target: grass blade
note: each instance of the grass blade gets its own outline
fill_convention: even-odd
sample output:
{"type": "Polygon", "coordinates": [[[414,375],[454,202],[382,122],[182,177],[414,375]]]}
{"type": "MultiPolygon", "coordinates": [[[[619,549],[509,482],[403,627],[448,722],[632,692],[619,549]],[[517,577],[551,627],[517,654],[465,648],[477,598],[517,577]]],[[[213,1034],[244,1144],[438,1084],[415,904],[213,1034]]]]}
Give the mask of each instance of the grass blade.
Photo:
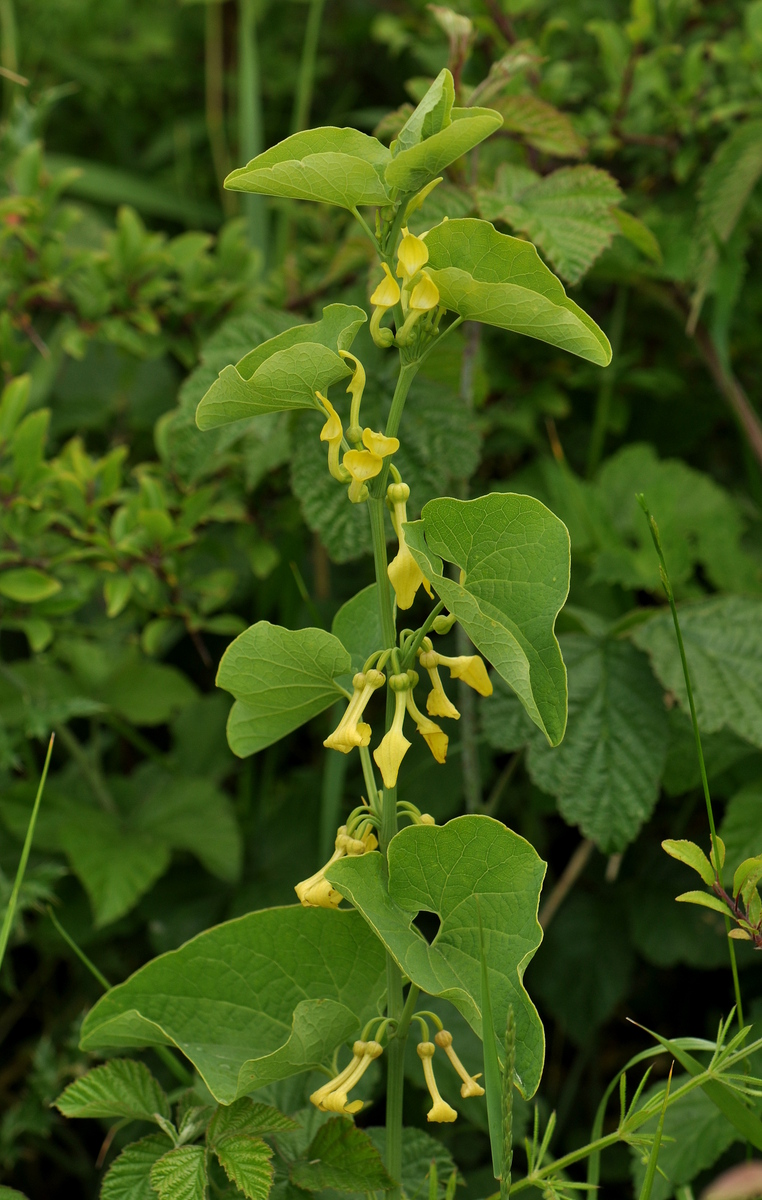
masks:
{"type": "Polygon", "coordinates": [[[504,1138],[502,1084],[494,1030],[484,938],[480,909],[478,909],[481,968],[481,989],[482,1033],[484,1064],[484,1078],[494,1179],[500,1180],[503,1173],[503,1142],[504,1138]]]}
{"type": "Polygon", "coordinates": [[[650,1200],[651,1193],[656,1174],[660,1149],[674,1066],[674,1061],[670,1070],[654,1141],[652,1145],[646,1173],[638,1200],[650,1200]]]}
{"type": "Polygon", "coordinates": [[[3,962],[15,916],[19,896],[25,873],[31,848],[39,809],[47,776],[55,738],[55,734],[51,734],[43,769],[25,839],[12,891],[9,900],[0,934],[0,967],[3,962]]]}

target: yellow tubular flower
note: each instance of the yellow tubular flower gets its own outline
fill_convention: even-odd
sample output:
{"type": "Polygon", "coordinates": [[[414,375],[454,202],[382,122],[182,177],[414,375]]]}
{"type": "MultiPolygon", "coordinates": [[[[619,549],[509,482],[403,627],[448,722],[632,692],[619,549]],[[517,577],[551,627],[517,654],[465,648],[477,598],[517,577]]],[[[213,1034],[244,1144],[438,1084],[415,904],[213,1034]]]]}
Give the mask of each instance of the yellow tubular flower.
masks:
{"type": "Polygon", "coordinates": [[[343,464],[352,480],[348,490],[348,495],[351,502],[359,503],[367,499],[368,494],[367,481],[380,473],[383,465],[383,460],[381,456],[368,450],[350,450],[343,455],[343,464]]]}
{"type": "Polygon", "coordinates": [[[480,1075],[472,1076],[468,1073],[452,1046],[452,1036],[447,1030],[441,1030],[435,1036],[435,1044],[443,1049],[462,1081],[461,1094],[462,1098],[476,1097],[484,1094],[484,1088],[479,1085],[477,1081],[480,1075]]]}
{"type": "Polygon", "coordinates": [[[395,711],[391,727],[373,754],[374,759],[381,772],[385,788],[393,788],[396,784],[400,765],[411,744],[404,736],[403,731],[404,716],[406,711],[406,693],[411,685],[407,674],[390,676],[389,685],[395,693],[395,711]]]}
{"type": "Polygon", "coordinates": [[[364,1051],[358,1062],[354,1063],[353,1070],[342,1082],[338,1087],[334,1087],[323,1099],[320,1106],[323,1110],[344,1115],[352,1115],[360,1111],[363,1106],[363,1102],[358,1100],[347,1104],[348,1093],[359,1081],[372,1062],[382,1054],[384,1048],[377,1042],[372,1040],[364,1043],[355,1042],[355,1049],[359,1046],[364,1046],[364,1051]]]}
{"type": "Polygon", "coordinates": [[[406,283],[412,279],[427,263],[429,255],[425,242],[420,238],[405,231],[397,252],[398,256],[397,275],[406,283]]]}
{"type": "Polygon", "coordinates": [[[413,694],[413,689],[419,680],[416,672],[409,671],[408,674],[411,679],[412,685],[409,691],[405,693],[407,711],[416,723],[417,731],[424,739],[437,762],[443,764],[446,760],[449,739],[447,734],[434,722],[423,715],[416,706],[413,694]]]}
{"type": "Polygon", "coordinates": [[[418,589],[422,583],[431,597],[430,585],[415,561],[406,542],[403,526],[407,520],[406,503],[410,493],[407,484],[391,484],[387,489],[387,501],[391,507],[393,516],[393,525],[398,536],[399,546],[398,553],[388,566],[387,573],[396,595],[398,608],[402,610],[411,608],[418,589]]]}
{"type": "Polygon", "coordinates": [[[479,655],[451,657],[438,654],[438,663],[449,667],[451,678],[459,679],[483,696],[490,696],[493,692],[493,686],[487,672],[485,664],[479,655]]]}
{"type": "Polygon", "coordinates": [[[420,279],[413,289],[410,298],[410,309],[422,312],[430,311],[438,306],[440,298],[438,289],[427,273],[423,271],[420,279]]]}
{"type": "Polygon", "coordinates": [[[349,360],[354,366],[354,371],[346,391],[351,395],[350,418],[347,436],[350,442],[357,443],[361,441],[361,429],[359,424],[360,406],[366,382],[366,374],[364,368],[357,357],[344,350],[339,350],[339,355],[345,360],[349,360]]]}
{"type": "Polygon", "coordinates": [[[370,726],[360,720],[373,692],[384,683],[385,677],[382,672],[372,669],[364,674],[360,672],[353,677],[353,695],[338,726],[324,741],[323,746],[334,749],[346,754],[356,747],[369,745],[371,731],[370,726]]]}
{"type": "Polygon", "coordinates": [[[428,651],[420,650],[419,655],[419,662],[422,668],[427,670],[432,686],[432,691],[428,694],[426,706],[429,715],[456,719],[460,719],[460,713],[446,695],[437,668],[439,657],[433,650],[428,651]]]}
{"type": "Polygon", "coordinates": [[[399,449],[399,440],[395,437],[388,437],[383,434],[374,431],[367,427],[362,432],[362,441],[364,446],[371,452],[383,458],[395,454],[399,449]]]}
{"type": "Polygon", "coordinates": [[[336,861],[345,855],[344,840],[346,833],[346,826],[341,826],[337,832],[334,852],[326,864],[317,872],[307,879],[297,884],[294,889],[301,904],[306,907],[326,907],[333,908],[338,907],[342,897],[325,878],[325,870],[336,861]]]}
{"type": "Polygon", "coordinates": [[[433,1071],[432,1059],[435,1052],[435,1045],[431,1042],[421,1042],[416,1049],[422,1061],[425,1081],[433,1102],[432,1108],[427,1115],[428,1122],[445,1123],[454,1122],[457,1118],[457,1111],[444,1101],[439,1093],[433,1071]]]}
{"type": "Polygon", "coordinates": [[[324,1111],[323,1104],[326,1097],[332,1092],[342,1087],[347,1079],[353,1074],[357,1066],[364,1056],[366,1043],[359,1040],[354,1043],[353,1050],[353,1056],[348,1065],[336,1076],[323,1085],[310,1095],[310,1101],[318,1108],[324,1111]]]}
{"type": "Polygon", "coordinates": [[[345,482],[350,478],[339,462],[339,454],[343,437],[343,432],[341,420],[330,401],[319,392],[315,393],[327,414],[327,420],[320,433],[320,440],[328,443],[328,465],[331,475],[340,482],[345,482]]]}
{"type": "Polygon", "coordinates": [[[400,302],[401,295],[399,286],[393,277],[388,266],[385,262],[382,266],[384,273],[384,278],[371,295],[370,302],[374,307],[370,323],[370,333],[375,344],[382,348],[390,346],[394,340],[394,336],[391,330],[380,326],[381,320],[388,311],[400,302]]]}

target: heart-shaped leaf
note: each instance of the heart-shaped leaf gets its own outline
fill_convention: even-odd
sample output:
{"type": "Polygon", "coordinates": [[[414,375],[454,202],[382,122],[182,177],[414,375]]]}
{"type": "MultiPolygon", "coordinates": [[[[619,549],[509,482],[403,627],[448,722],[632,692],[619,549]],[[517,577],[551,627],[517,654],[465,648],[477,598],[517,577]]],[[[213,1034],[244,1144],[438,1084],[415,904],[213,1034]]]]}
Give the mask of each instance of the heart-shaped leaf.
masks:
{"type": "Polygon", "coordinates": [[[546,866],[529,843],[499,822],[485,816],[462,816],[441,827],[409,826],[393,837],[388,850],[388,881],[382,857],[376,852],[335,862],[326,873],[336,888],[357,907],[403,971],[425,993],[452,1001],[480,1037],[482,1032],[479,918],[481,914],[496,1037],[502,1045],[508,1007],[514,1007],[517,1030],[517,1081],[525,1097],[533,1095],[539,1085],[544,1057],[544,1033],[538,1014],[522,983],[524,972],[543,938],[536,914],[546,866]],[[442,924],[431,946],[413,925],[413,917],[421,910],[437,914],[442,924]]]}
{"type": "Polygon", "coordinates": [[[195,1066],[217,1101],[226,1104],[265,1084],[319,1066],[377,1011],[385,990],[385,960],[382,947],[358,913],[294,906],[260,910],[206,931],[178,949],[155,958],[124,983],[111,989],[88,1014],[82,1027],[82,1047],[88,1050],[165,1044],[177,1046],[195,1066]]]}
{"type": "Polygon", "coordinates": [[[475,644],[517,694],[531,719],[546,735],[552,746],[559,743],[565,731],[567,703],[566,671],[554,628],[556,617],[568,594],[571,546],[566,526],[538,500],[524,495],[493,493],[470,502],[441,497],[426,504],[420,521],[405,525],[407,543],[425,576],[475,644]],[[462,569],[460,583],[446,575],[440,555],[462,569]]]}
{"type": "Polygon", "coordinates": [[[426,239],[429,256],[427,269],[439,291],[442,304],[467,319],[491,324],[547,342],[601,366],[607,366],[611,359],[611,349],[605,334],[587,314],[567,296],[561,283],[543,263],[532,244],[500,233],[488,222],[467,217],[442,223],[430,231],[426,239]]]}

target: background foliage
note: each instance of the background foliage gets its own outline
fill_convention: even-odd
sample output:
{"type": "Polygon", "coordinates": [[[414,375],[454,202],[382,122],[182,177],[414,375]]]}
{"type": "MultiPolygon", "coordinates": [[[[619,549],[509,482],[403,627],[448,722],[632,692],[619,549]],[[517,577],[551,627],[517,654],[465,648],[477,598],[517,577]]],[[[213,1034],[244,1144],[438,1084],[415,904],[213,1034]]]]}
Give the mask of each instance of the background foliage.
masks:
{"type": "MultiPolygon", "coordinates": [[[[416,381],[406,416],[404,476],[419,507],[436,492],[525,491],[545,501],[571,529],[572,593],[559,627],[569,674],[570,710],[566,740],[552,751],[505,689],[477,706],[467,696],[445,768],[414,746],[408,778],[418,804],[442,820],[466,811],[491,813],[528,838],[549,863],[543,918],[548,933],[526,977],[550,1037],[540,1108],[557,1110],[556,1154],[583,1140],[606,1080],[646,1042],[626,1016],[668,1035],[710,1036],[733,1002],[723,925],[716,913],[673,904],[686,873],[658,849],[663,837],[707,839],[680,669],[647,527],[634,496],[643,490],[659,522],[683,620],[712,785],[732,866],[762,847],[762,427],[754,403],[762,378],[758,345],[762,150],[762,2],[708,4],[690,0],[461,0],[475,27],[470,52],[424,4],[349,0],[183,4],[175,0],[0,0],[4,102],[0,150],[0,357],[5,385],[0,411],[0,903],[10,889],[49,731],[59,735],[12,948],[0,979],[0,1178],[32,1197],[97,1196],[104,1163],[133,1136],[99,1121],[67,1122],[49,1103],[95,1060],[77,1049],[80,1023],[100,989],[48,917],[47,908],[112,982],[221,919],[293,899],[292,884],[322,863],[340,815],[362,788],[343,760],[319,769],[329,718],[241,763],[228,752],[224,731],[229,699],[214,689],[215,668],[229,640],[256,619],[329,628],[340,603],[373,575],[367,557],[353,560],[358,515],[329,484],[309,414],[270,417],[203,434],[193,424],[196,404],[222,367],[332,301],[366,303],[369,259],[347,216],[320,207],[222,196],[220,174],[303,124],[353,124],[389,140],[440,67],[450,64],[464,96],[502,111],[504,130],[455,167],[419,215],[419,225],[474,213],[529,239],[611,338],[616,358],[607,372],[533,341],[468,325],[416,381]],[[310,90],[310,29],[319,33],[310,90]]],[[[666,1145],[659,1199],[743,1156],[696,1092],[670,1114],[682,1148],[666,1145]]],[[[442,1134],[470,1199],[492,1192],[485,1113],[442,1134]]],[[[368,421],[390,401],[384,359],[362,333],[355,344],[369,373],[368,421]]],[[[602,1182],[615,1195],[630,1195],[644,1168],[625,1150],[604,1156],[602,1182]]],[[[740,945],[741,988],[753,1019],[762,979],[753,951],[740,945]]],[[[425,1128],[423,1096],[412,1065],[405,1124],[425,1128]]],[[[432,1151],[426,1142],[405,1149],[413,1195],[432,1151]]],[[[323,1190],[301,1167],[281,1179],[282,1189],[323,1190]]],[[[282,1135],[284,1161],[305,1165],[307,1147],[282,1135]]],[[[293,1090],[268,1099],[295,1113],[307,1096],[293,1090]]],[[[146,1057],[164,1086],[174,1086],[165,1064],[146,1057]]],[[[380,1072],[367,1074],[369,1098],[380,1092],[380,1072]]]]}

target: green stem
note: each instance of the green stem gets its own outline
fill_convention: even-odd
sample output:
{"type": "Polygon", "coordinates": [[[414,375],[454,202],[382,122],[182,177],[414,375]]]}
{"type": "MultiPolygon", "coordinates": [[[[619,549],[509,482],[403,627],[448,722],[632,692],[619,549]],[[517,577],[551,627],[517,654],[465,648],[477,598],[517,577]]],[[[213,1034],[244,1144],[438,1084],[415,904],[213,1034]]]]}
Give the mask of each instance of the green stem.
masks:
{"type": "MultiPolygon", "coordinates": [[[[397,437],[405,404],[410,388],[420,366],[420,359],[400,365],[400,370],[387,421],[385,432],[386,437],[397,437]]],[[[383,500],[386,493],[387,482],[391,464],[391,458],[386,458],[381,472],[373,482],[371,489],[371,496],[383,500]]]]}
{"type": "MultiPolygon", "coordinates": [[[[718,839],[706,769],[691,680],[673,592],[657,524],[646,504],[645,497],[639,496],[639,500],[648,520],[649,527],[660,564],[660,574],[670,607],[678,645],[688,700],[712,844],[716,878],[719,885],[723,887],[722,868],[718,839]]],[[[736,957],[732,938],[727,937],[739,1027],[744,1027],[743,1011],[736,957]]],[[[725,916],[726,932],[730,932],[730,917],[725,916]]]]}
{"type": "Polygon", "coordinates": [[[230,169],[230,156],[225,133],[224,112],[224,61],[222,4],[216,0],[207,0],[205,17],[205,111],[207,129],[214,170],[224,212],[230,216],[235,210],[235,196],[223,188],[223,182],[230,169]]]}
{"type": "Polygon", "coordinates": [[[427,617],[424,623],[408,644],[401,665],[402,671],[405,671],[413,665],[418,651],[425,637],[431,629],[436,618],[440,614],[444,608],[444,602],[440,600],[427,617]]]}
{"type": "MultiPolygon", "coordinates": [[[[239,39],[238,101],[239,113],[239,154],[244,163],[258,156],[264,149],[261,92],[261,79],[257,35],[257,0],[239,0],[239,39]]],[[[267,257],[268,237],[268,218],[265,197],[257,195],[244,195],[243,202],[250,243],[261,252],[263,265],[267,257]]]]}
{"type": "Polygon", "coordinates": [[[292,134],[307,129],[314,86],[317,54],[322,17],[326,0],[310,0],[310,5],[306,25],[296,90],[291,129],[292,134]]]}
{"type": "Polygon", "coordinates": [[[115,815],[117,810],[112,796],[100,772],[91,761],[82,745],[64,723],[56,725],[55,733],[60,738],[69,754],[75,761],[80,772],[89,785],[97,801],[105,811],[115,815]]]}
{"type": "Polygon", "coordinates": [[[0,965],[2,965],[14,920],[19,897],[30,853],[38,814],[53,748],[55,734],[51,735],[41,777],[33,807],[13,887],[9,899],[0,933],[0,965]]]}
{"type": "Polygon", "coordinates": [[[393,648],[396,643],[396,631],[393,611],[391,587],[387,571],[386,536],[384,525],[384,501],[379,497],[370,496],[368,502],[373,548],[375,571],[379,597],[381,624],[385,648],[393,648]]]}
{"type": "MultiPolygon", "coordinates": [[[[17,28],[14,4],[14,0],[0,0],[0,64],[8,71],[14,74],[18,73],[17,28]]],[[[10,109],[16,85],[12,79],[6,77],[3,82],[4,88],[4,105],[6,112],[10,109]]]]}
{"type": "MultiPolygon", "coordinates": [[[[588,450],[587,474],[590,478],[598,467],[604,448],[606,435],[608,430],[611,400],[616,379],[616,369],[607,369],[603,375],[598,392],[592,433],[588,450]]],[[[610,334],[612,353],[615,360],[620,348],[623,334],[627,300],[627,288],[623,286],[617,289],[612,315],[610,334]]]]}

